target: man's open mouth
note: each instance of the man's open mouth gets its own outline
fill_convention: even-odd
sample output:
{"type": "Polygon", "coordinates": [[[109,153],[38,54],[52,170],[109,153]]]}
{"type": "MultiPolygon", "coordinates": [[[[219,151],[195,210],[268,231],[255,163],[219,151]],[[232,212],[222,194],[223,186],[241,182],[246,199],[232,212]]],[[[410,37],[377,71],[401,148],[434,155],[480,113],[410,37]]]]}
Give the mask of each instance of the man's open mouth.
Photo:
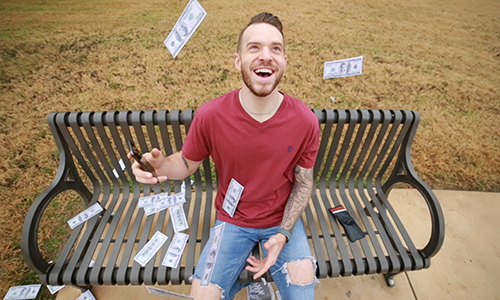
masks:
{"type": "Polygon", "coordinates": [[[264,78],[270,77],[274,72],[274,70],[267,68],[258,68],[260,69],[255,69],[254,72],[257,76],[264,78]]]}

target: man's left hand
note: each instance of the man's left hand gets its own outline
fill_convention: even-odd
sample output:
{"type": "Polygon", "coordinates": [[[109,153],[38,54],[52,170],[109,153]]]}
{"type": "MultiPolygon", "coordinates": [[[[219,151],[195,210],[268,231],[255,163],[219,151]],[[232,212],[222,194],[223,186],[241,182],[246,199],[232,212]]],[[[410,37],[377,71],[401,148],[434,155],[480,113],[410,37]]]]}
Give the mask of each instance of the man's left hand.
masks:
{"type": "Polygon", "coordinates": [[[252,256],[246,260],[250,265],[246,267],[246,270],[253,272],[254,274],[253,278],[256,279],[258,278],[267,272],[271,266],[275,264],[280,253],[286,243],[286,237],[281,234],[277,234],[270,237],[268,241],[264,244],[264,248],[268,251],[267,255],[264,259],[260,260],[252,256]]]}

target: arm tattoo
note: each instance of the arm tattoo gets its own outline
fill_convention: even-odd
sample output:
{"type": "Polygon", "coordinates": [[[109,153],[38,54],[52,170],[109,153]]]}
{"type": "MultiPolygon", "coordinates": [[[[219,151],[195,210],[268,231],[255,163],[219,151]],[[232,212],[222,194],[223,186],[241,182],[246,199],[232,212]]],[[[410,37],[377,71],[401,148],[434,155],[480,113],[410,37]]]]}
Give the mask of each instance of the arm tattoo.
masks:
{"type": "Polygon", "coordinates": [[[287,201],[283,218],[280,227],[285,229],[291,231],[303,212],[306,207],[311,196],[313,185],[313,168],[307,169],[303,168],[297,165],[294,170],[294,174],[295,180],[290,194],[287,201]]]}
{"type": "Polygon", "coordinates": [[[189,166],[187,161],[183,155],[181,154],[182,159],[186,168],[189,170],[189,166]]]}

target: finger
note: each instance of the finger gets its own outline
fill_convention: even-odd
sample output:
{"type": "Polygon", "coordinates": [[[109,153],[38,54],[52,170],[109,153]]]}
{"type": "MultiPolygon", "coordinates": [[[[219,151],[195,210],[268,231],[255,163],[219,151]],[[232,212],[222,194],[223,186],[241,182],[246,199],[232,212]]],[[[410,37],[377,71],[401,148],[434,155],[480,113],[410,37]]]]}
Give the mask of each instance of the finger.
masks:
{"type": "Polygon", "coordinates": [[[253,256],[249,258],[248,257],[247,262],[250,264],[255,267],[256,266],[262,265],[263,264],[262,261],[257,259],[253,256]]]}
{"type": "Polygon", "coordinates": [[[259,271],[254,274],[253,278],[254,280],[260,277],[266,273],[269,269],[272,266],[267,263],[269,262],[266,262],[260,269],[259,271]]]}

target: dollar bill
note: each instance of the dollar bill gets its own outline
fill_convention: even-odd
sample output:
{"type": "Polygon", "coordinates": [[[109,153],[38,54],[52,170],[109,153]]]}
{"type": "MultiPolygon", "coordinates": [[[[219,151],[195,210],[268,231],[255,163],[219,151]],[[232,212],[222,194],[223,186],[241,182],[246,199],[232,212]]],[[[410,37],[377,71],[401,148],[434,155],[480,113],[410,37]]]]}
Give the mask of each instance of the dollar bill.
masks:
{"type": "Polygon", "coordinates": [[[244,187],[234,179],[231,179],[231,181],[226,193],[223,204],[223,209],[232,217],[233,217],[239,202],[244,189],[244,187]]]}
{"type": "Polygon", "coordinates": [[[183,253],[184,249],[189,237],[189,235],[179,232],[174,235],[168,249],[166,254],[162,262],[162,265],[173,268],[177,268],[183,253]]]}
{"type": "Polygon", "coordinates": [[[95,203],[79,214],[73,218],[68,221],[68,223],[71,229],[73,229],[85,222],[91,218],[99,214],[103,209],[100,205],[99,203],[95,203]]]}
{"type": "Polygon", "coordinates": [[[171,297],[174,298],[189,299],[193,299],[195,298],[182,294],[176,293],[169,291],[153,287],[149,286],[146,286],[147,289],[149,293],[161,296],[171,297]]]}
{"type": "Polygon", "coordinates": [[[61,290],[61,289],[65,287],[65,285],[59,286],[57,286],[47,285],[47,288],[51,294],[54,294],[61,290]]]}
{"type": "Polygon", "coordinates": [[[42,285],[40,284],[35,284],[33,285],[26,285],[10,287],[10,288],[7,293],[3,299],[5,300],[10,299],[32,299],[36,298],[39,292],[42,285]]]}
{"type": "Polygon", "coordinates": [[[93,294],[92,294],[90,290],[87,290],[87,291],[81,294],[76,300],[96,300],[96,299],[93,294]]]}
{"type": "Polygon", "coordinates": [[[142,197],[140,197],[138,201],[138,208],[142,208],[150,206],[154,206],[155,201],[161,199],[167,198],[170,195],[167,193],[163,193],[159,194],[142,197]]]}
{"type": "Polygon", "coordinates": [[[352,76],[361,75],[363,66],[363,55],[358,57],[350,58],[346,59],[327,62],[324,63],[324,70],[323,79],[336,78],[352,76]]]}
{"type": "Polygon", "coordinates": [[[163,193],[139,198],[138,205],[139,208],[143,208],[146,216],[159,212],[167,208],[184,203],[186,202],[185,193],[185,183],[182,183],[181,188],[181,192],[173,195],[169,195],[168,193],[163,193]]]}
{"type": "Polygon", "coordinates": [[[175,58],[199,26],[207,14],[206,12],[197,0],[190,0],[177,22],[170,33],[167,37],[164,42],[165,45],[172,55],[175,58]]]}
{"type": "Polygon", "coordinates": [[[144,267],[158,251],[166,241],[167,241],[168,237],[162,233],[158,231],[157,231],[150,240],[138,253],[134,258],[134,260],[144,267]]]}
{"type": "Polygon", "coordinates": [[[209,285],[215,265],[216,264],[217,256],[222,238],[225,225],[225,223],[223,223],[213,228],[212,232],[210,248],[205,267],[202,280],[201,281],[200,286],[205,287],[209,285]]]}
{"type": "Polygon", "coordinates": [[[173,227],[175,232],[177,233],[185,230],[189,228],[189,227],[185,213],[182,204],[180,204],[169,208],[171,218],[173,227]]]}

